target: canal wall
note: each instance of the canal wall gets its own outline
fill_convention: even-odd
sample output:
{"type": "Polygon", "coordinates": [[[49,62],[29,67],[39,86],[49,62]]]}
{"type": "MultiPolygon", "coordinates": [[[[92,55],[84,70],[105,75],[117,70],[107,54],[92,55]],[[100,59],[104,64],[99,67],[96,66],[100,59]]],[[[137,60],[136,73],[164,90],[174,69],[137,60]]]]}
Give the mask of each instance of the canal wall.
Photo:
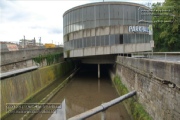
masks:
{"type": "Polygon", "coordinates": [[[1,112],[2,118],[6,113],[6,103],[22,103],[26,101],[45,88],[49,85],[54,81],[61,77],[66,73],[73,69],[74,68],[74,64],[71,62],[61,62],[63,63],[54,64],[50,66],[48,66],[32,71],[27,72],[22,74],[17,75],[12,77],[1,79],[1,112]]]}
{"type": "Polygon", "coordinates": [[[28,49],[15,51],[11,51],[1,52],[0,67],[1,71],[2,72],[0,73],[5,72],[15,69],[24,68],[29,67],[35,65],[35,64],[32,59],[32,58],[36,57],[40,55],[46,55],[52,53],[50,54],[55,53],[61,53],[63,52],[63,48],[62,47],[58,47],[56,48],[49,48],[33,49],[28,49]]]}
{"type": "Polygon", "coordinates": [[[132,115],[137,116],[133,119],[137,119],[136,117],[143,115],[145,118],[159,120],[179,120],[180,116],[180,81],[180,75],[179,73],[180,69],[180,65],[179,63],[167,62],[155,60],[146,59],[132,58],[118,56],[116,62],[116,66],[114,66],[113,70],[111,73],[111,78],[113,81],[115,85],[119,89],[120,93],[125,93],[129,91],[136,90],[137,92],[137,96],[131,100],[127,101],[128,105],[129,103],[129,108],[132,115]],[[151,118],[146,116],[151,116],[151,118]],[[144,108],[145,112],[143,110],[144,108]],[[147,112],[148,114],[145,113],[147,112]]]}

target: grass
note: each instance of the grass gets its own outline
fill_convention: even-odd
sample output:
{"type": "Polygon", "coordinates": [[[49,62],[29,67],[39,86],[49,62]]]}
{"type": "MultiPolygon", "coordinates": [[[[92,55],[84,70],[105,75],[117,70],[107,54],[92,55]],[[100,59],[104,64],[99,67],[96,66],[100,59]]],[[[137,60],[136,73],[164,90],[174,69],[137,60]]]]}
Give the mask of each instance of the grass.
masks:
{"type": "MultiPolygon", "coordinates": [[[[149,114],[145,111],[144,107],[139,103],[138,104],[137,98],[133,97],[131,98],[130,98],[124,101],[126,108],[128,108],[128,111],[132,116],[134,120],[152,120],[152,119],[149,114]]],[[[115,76],[114,78],[114,82],[113,80],[115,87],[116,85],[117,92],[118,90],[119,95],[123,95],[128,93],[129,92],[125,85],[123,83],[122,85],[121,78],[119,76],[115,76]]]]}

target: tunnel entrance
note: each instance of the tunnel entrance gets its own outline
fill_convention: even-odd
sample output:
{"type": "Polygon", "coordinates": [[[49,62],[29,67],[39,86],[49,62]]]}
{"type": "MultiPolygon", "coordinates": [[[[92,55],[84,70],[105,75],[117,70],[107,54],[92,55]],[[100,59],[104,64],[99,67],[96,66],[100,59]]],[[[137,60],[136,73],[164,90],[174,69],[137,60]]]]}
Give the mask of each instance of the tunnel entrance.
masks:
{"type": "Polygon", "coordinates": [[[101,78],[109,78],[109,73],[108,73],[110,68],[114,65],[112,64],[99,64],[99,71],[100,77],[98,77],[98,64],[83,64],[82,62],[81,66],[81,70],[79,71],[87,72],[88,75],[86,76],[91,76],[92,78],[92,76],[100,79],[101,78]]]}

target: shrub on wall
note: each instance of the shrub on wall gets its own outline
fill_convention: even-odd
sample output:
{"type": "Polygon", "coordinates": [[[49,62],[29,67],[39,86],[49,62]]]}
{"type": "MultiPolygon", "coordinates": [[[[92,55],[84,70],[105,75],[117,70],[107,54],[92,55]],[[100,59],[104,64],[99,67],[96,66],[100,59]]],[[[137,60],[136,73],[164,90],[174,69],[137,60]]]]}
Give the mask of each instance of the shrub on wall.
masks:
{"type": "Polygon", "coordinates": [[[46,60],[46,64],[48,65],[52,65],[51,64],[59,62],[59,58],[63,56],[63,53],[55,53],[51,54],[52,53],[45,55],[41,55],[41,53],[38,57],[34,57],[33,60],[36,64],[38,64],[42,66],[44,61],[46,60]]]}

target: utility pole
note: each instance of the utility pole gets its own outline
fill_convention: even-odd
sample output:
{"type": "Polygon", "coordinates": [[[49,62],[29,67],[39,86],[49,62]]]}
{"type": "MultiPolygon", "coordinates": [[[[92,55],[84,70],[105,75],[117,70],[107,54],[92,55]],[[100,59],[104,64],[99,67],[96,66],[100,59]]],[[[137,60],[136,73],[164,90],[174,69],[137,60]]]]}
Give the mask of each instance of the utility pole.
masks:
{"type": "Polygon", "coordinates": [[[39,47],[41,43],[41,36],[39,39],[39,47]]]}
{"type": "Polygon", "coordinates": [[[25,34],[24,36],[24,50],[25,48],[25,34]]]}
{"type": "Polygon", "coordinates": [[[36,41],[34,36],[34,40],[33,45],[35,46],[36,45],[36,41]]]}

